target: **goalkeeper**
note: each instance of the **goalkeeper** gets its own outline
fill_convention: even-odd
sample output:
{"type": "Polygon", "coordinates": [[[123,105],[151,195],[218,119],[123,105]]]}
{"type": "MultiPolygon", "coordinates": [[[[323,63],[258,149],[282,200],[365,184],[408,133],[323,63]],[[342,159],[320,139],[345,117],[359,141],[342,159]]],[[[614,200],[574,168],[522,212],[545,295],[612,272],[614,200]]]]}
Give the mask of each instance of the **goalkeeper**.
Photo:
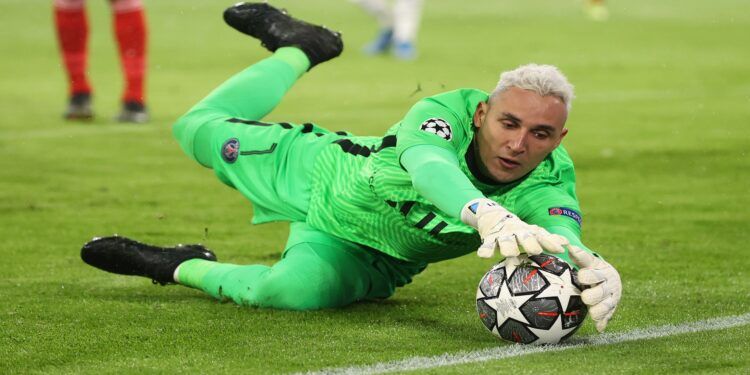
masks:
{"type": "Polygon", "coordinates": [[[339,307],[361,300],[387,298],[432,263],[478,251],[479,256],[490,258],[497,249],[504,258],[547,251],[579,266],[580,282],[592,286],[582,296],[598,329],[602,332],[620,300],[621,286],[618,271],[580,243],[581,214],[576,196],[573,163],[560,143],[568,131],[564,126],[573,96],[572,87],[558,70],[552,66],[526,65],[502,74],[499,84],[491,94],[473,89],[455,90],[420,100],[382,137],[362,137],[343,132],[332,132],[313,124],[270,123],[261,121],[280,101],[296,80],[314,66],[339,55],[344,47],[339,34],[294,18],[267,4],[240,3],[225,10],[224,19],[232,27],[259,40],[274,54],[224,82],[177,121],[173,131],[184,151],[202,165],[213,169],[220,181],[244,194],[254,205],[253,223],[291,221],[288,241],[280,261],[272,266],[217,263],[214,253],[197,244],[164,249],[117,236],[94,239],[82,247],[82,260],[105,271],[148,277],[161,284],[176,283],[199,289],[218,299],[228,298],[242,305],[299,310],[339,307]]]}

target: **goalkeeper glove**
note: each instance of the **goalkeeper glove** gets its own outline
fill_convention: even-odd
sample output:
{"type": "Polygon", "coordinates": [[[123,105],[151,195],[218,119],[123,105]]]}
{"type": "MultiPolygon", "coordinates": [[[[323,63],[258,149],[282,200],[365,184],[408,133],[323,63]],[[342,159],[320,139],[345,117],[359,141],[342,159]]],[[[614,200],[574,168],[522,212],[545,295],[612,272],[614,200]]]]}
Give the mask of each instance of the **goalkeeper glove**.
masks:
{"type": "Polygon", "coordinates": [[[471,201],[464,206],[461,213],[461,221],[477,229],[482,240],[482,244],[477,252],[478,256],[485,258],[492,257],[498,247],[501,254],[506,258],[520,255],[519,245],[529,255],[538,255],[544,250],[554,253],[564,253],[563,246],[568,244],[568,240],[563,236],[551,234],[541,227],[534,225],[529,225],[492,200],[485,198],[480,198],[471,201]]]}
{"type": "Polygon", "coordinates": [[[619,274],[615,268],[604,260],[593,255],[571,244],[569,253],[572,259],[580,268],[578,272],[578,280],[580,284],[592,287],[582,291],[581,296],[582,300],[589,308],[589,313],[594,322],[598,332],[603,332],[614,313],[621,296],[622,286],[619,274]]]}

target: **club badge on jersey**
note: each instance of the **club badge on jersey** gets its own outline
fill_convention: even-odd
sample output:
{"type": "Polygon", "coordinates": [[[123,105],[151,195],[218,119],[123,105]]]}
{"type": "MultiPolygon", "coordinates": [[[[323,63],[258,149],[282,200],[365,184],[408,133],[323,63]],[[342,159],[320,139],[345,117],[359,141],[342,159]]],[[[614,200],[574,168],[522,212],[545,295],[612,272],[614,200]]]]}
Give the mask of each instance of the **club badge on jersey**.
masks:
{"type": "Polygon", "coordinates": [[[435,134],[448,141],[452,140],[452,130],[451,126],[448,122],[443,119],[439,118],[431,118],[421,123],[420,130],[430,133],[435,134]]]}
{"type": "Polygon", "coordinates": [[[238,138],[231,138],[223,143],[221,150],[223,160],[228,163],[234,163],[237,159],[239,155],[240,145],[238,138]]]}

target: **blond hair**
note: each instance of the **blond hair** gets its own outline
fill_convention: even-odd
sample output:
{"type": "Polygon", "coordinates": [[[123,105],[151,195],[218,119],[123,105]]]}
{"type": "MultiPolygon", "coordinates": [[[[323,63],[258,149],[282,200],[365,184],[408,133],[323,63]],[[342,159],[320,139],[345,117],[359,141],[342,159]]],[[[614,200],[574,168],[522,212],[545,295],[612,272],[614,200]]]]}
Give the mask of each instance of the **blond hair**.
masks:
{"type": "Polygon", "coordinates": [[[541,65],[532,63],[520,66],[514,70],[503,72],[496,87],[491,94],[493,97],[513,87],[530,90],[542,96],[553,96],[558,97],[565,105],[569,112],[574,98],[574,87],[567,79],[557,67],[550,65],[541,65]]]}

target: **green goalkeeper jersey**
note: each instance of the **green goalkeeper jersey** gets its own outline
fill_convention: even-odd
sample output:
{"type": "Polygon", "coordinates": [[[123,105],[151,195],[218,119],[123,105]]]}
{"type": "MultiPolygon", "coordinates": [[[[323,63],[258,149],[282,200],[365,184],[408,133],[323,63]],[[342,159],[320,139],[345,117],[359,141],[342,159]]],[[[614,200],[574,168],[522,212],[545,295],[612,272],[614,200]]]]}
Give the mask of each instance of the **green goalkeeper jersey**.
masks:
{"type": "Polygon", "coordinates": [[[541,164],[522,179],[508,184],[493,184],[481,176],[475,164],[473,145],[474,126],[472,120],[477,104],[488,99],[487,93],[473,89],[459,89],[423,99],[413,106],[404,118],[389,129],[384,137],[365,137],[347,136],[333,142],[319,154],[314,164],[311,197],[307,220],[308,224],[330,234],[370,247],[406,261],[431,263],[460,256],[475,251],[481,243],[475,230],[453,215],[443,212],[413,189],[411,177],[399,162],[402,153],[410,147],[420,145],[435,145],[456,154],[461,170],[478,190],[527,222],[545,227],[566,227],[580,237],[581,214],[575,191],[575,177],[573,163],[562,145],[552,152],[541,164]]]}

